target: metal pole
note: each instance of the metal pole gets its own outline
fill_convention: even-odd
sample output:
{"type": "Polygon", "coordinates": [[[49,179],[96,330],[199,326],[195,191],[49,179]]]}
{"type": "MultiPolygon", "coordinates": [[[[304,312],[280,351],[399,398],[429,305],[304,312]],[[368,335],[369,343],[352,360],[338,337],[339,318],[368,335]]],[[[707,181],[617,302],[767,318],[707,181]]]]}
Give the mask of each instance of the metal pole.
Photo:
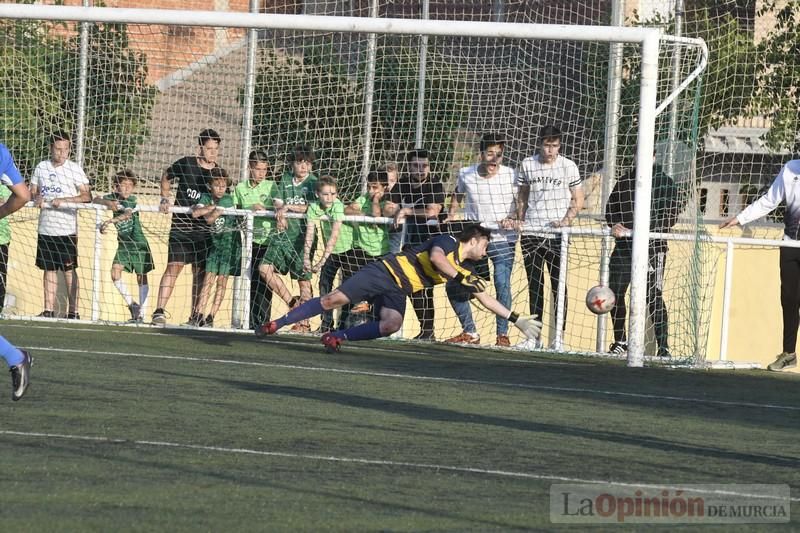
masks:
{"type": "MultiPolygon", "coordinates": [[[[91,22],[83,22],[80,26],[80,30],[79,45],[80,49],[79,64],[79,75],[78,98],[75,139],[75,147],[74,151],[77,164],[82,167],[84,164],[86,116],[88,89],[88,64],[89,42],[89,29],[91,22]]],[[[83,7],[90,7],[90,0],[82,0],[83,7]]]]}
{"type": "MultiPolygon", "coordinates": [[[[428,39],[428,35],[423,34],[420,38],[419,63],[418,86],[417,120],[416,125],[415,147],[419,148],[423,146],[424,118],[425,91],[426,81],[426,70],[428,39]]],[[[429,19],[429,0],[423,0],[422,5],[422,19],[425,20],[429,19]]]]}
{"type": "MultiPolygon", "coordinates": [[[[252,146],[256,68],[256,59],[258,35],[258,29],[249,29],[247,33],[247,45],[242,127],[240,142],[241,147],[240,156],[240,171],[239,182],[246,182],[249,178],[249,156],[252,146]]],[[[231,320],[233,329],[238,327],[247,328],[250,305],[250,287],[252,276],[252,244],[243,246],[242,253],[242,275],[234,278],[232,315],[231,320]]],[[[252,217],[248,217],[248,231],[245,235],[245,242],[252,243],[252,217]]],[[[259,7],[259,0],[250,0],[249,9],[251,13],[258,13],[259,7]]]]}
{"type": "MultiPolygon", "coordinates": [[[[606,110],[605,146],[603,171],[601,186],[600,216],[604,216],[613,181],[616,177],[616,165],[618,146],[618,134],[621,99],[622,61],[623,45],[619,43],[610,43],[609,48],[609,62],[607,88],[608,94],[606,110]]],[[[609,279],[609,260],[612,237],[605,237],[601,240],[599,285],[607,286],[609,279]]],[[[607,315],[597,315],[597,329],[596,348],[597,352],[604,352],[606,348],[607,315]]],[[[624,26],[623,0],[614,0],[612,4],[611,26],[624,26]]]]}
{"type": "Polygon", "coordinates": [[[728,240],[726,247],[726,259],[724,280],[722,312],[722,316],[719,361],[727,361],[727,354],[730,318],[729,317],[733,279],[734,243],[728,240]]]}
{"type": "MultiPolygon", "coordinates": [[[[362,193],[366,193],[366,181],[370,168],[370,163],[372,155],[371,150],[372,135],[371,131],[374,101],[375,76],[377,47],[377,33],[370,33],[368,37],[367,48],[367,65],[364,94],[363,154],[361,171],[362,193]]],[[[377,0],[372,0],[370,10],[370,18],[378,18],[379,13],[377,0]]]]}
{"type": "MultiPolygon", "coordinates": [[[[670,106],[669,119],[668,140],[665,157],[665,173],[674,179],[677,133],[678,121],[678,103],[676,98],[670,106]]],[[[683,47],[679,46],[675,46],[672,56],[671,83],[671,92],[676,92],[680,82],[680,76],[682,57],[681,52],[683,47]]],[[[675,37],[682,37],[684,5],[683,0],[676,0],[675,15],[675,37]]]]}
{"type": "MultiPolygon", "coordinates": [[[[628,367],[643,367],[645,329],[647,316],[646,305],[648,259],[648,251],[653,165],[639,163],[636,167],[636,188],[635,198],[630,295],[628,367]]],[[[639,129],[637,141],[637,161],[648,161],[652,159],[654,145],[658,73],[658,55],[660,39],[657,34],[644,39],[641,48],[641,75],[639,129]]]]}

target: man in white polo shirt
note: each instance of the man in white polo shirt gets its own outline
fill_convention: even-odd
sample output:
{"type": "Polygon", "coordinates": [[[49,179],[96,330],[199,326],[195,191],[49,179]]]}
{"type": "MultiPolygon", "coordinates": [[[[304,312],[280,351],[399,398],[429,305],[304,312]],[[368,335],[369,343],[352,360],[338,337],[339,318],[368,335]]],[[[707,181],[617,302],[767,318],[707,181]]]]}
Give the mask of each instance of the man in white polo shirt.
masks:
{"type": "MultiPolygon", "coordinates": [[[[518,171],[517,219],[520,223],[535,230],[520,236],[520,241],[524,264],[529,281],[529,302],[531,314],[542,319],[544,306],[544,293],[543,270],[546,262],[549,274],[554,307],[557,301],[557,292],[560,273],[561,249],[561,236],[550,232],[537,232],[536,229],[552,229],[571,225],[583,205],[584,192],[577,165],[560,154],[562,132],[551,124],[540,130],[538,141],[539,149],[538,154],[524,159],[518,171]]],[[[522,348],[537,348],[542,345],[539,339],[528,344],[522,348]]],[[[566,296],[565,292],[564,316],[566,317],[566,296]]]]}
{"type": "Polygon", "coordinates": [[[76,270],[78,266],[77,247],[77,210],[56,209],[63,203],[82,203],[91,201],[89,182],[81,167],[69,159],[71,144],[71,135],[61,130],[52,134],[50,141],[50,159],[43,161],[36,166],[31,181],[31,194],[37,207],[41,207],[48,202],[53,209],[41,209],[39,217],[36,266],[43,271],[44,309],[39,316],[51,318],[55,316],[55,311],[58,271],[63,271],[69,300],[67,319],[80,319],[77,307],[78,291],[78,278],[76,270]]]}
{"type": "MultiPolygon", "coordinates": [[[[495,134],[485,134],[480,141],[480,163],[463,168],[459,172],[456,188],[449,207],[448,220],[454,220],[460,204],[464,202],[464,219],[486,223],[493,226],[487,254],[493,265],[496,297],[506,307],[511,306],[511,292],[510,283],[517,237],[516,230],[502,228],[509,227],[515,213],[515,200],[517,189],[515,173],[513,169],[502,164],[505,141],[495,134]]],[[[445,341],[449,343],[460,343],[477,344],[481,341],[472,316],[469,300],[471,295],[459,289],[453,284],[447,286],[448,296],[462,327],[462,333],[445,341]]],[[[496,320],[496,346],[510,346],[508,335],[508,320],[498,316],[496,320]]],[[[476,273],[485,279],[489,278],[488,260],[484,258],[475,263],[476,273]]]]}

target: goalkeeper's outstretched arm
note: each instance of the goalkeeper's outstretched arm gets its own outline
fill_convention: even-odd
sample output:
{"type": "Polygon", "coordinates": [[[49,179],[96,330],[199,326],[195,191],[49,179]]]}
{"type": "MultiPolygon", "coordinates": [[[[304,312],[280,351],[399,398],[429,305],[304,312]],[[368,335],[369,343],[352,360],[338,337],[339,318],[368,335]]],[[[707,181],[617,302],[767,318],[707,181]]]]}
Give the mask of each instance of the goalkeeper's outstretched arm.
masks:
{"type": "Polygon", "coordinates": [[[537,317],[526,315],[519,315],[510,310],[492,296],[485,292],[478,292],[473,295],[483,307],[500,317],[506,318],[511,322],[528,338],[539,338],[541,332],[542,322],[536,319],[537,317]]]}

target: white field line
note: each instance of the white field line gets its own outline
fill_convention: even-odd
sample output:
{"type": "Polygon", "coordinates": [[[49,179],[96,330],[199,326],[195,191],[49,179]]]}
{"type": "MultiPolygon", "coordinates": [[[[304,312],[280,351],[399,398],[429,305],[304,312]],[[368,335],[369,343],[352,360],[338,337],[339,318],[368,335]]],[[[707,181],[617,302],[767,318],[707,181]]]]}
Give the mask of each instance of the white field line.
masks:
{"type": "MultiPolygon", "coordinates": [[[[378,352],[422,356],[430,356],[436,350],[418,351],[400,346],[393,346],[389,348],[380,348],[373,345],[367,346],[349,343],[346,351],[365,352],[378,352]]],[[[498,361],[531,364],[562,366],[586,365],[590,363],[577,360],[573,361],[560,361],[523,359],[503,357],[492,357],[490,361],[498,361]]],[[[200,330],[189,326],[185,328],[178,327],[174,328],[183,332],[197,332],[197,337],[201,337],[210,332],[216,332],[234,334],[244,336],[249,335],[254,336],[252,332],[248,333],[240,330],[234,330],[207,328],[200,330]]],[[[291,346],[296,346],[300,345],[311,346],[310,344],[286,341],[281,341],[279,337],[273,337],[264,343],[291,346]]],[[[456,353],[448,352],[447,356],[467,359],[488,360],[486,356],[469,355],[462,352],[456,353]]],[[[53,327],[45,326],[37,326],[8,323],[3,325],[4,328],[17,327],[28,329],[42,329],[49,330],[53,327]]],[[[69,331],[76,331],[108,334],[107,330],[88,328],[69,328],[69,331]]],[[[138,331],[134,334],[138,336],[162,336],[165,334],[152,331],[138,331]]],[[[490,345],[478,348],[473,347],[469,349],[477,349],[492,350],[498,353],[508,353],[508,349],[493,349],[490,345]]],[[[297,339],[311,340],[311,337],[292,335],[297,339]]],[[[134,328],[142,328],[142,325],[128,325],[134,328]]],[[[152,329],[149,325],[144,329],[152,329]]],[[[455,344],[448,347],[457,347],[455,344]]],[[[122,324],[113,324],[117,326],[122,324]]]]}
{"type": "Polygon", "coordinates": [[[366,376],[460,384],[465,384],[534,390],[590,394],[605,396],[616,396],[664,401],[663,400],[711,405],[800,411],[800,406],[728,401],[689,397],[671,396],[571,387],[563,387],[471,379],[454,378],[397,373],[366,371],[325,367],[244,361],[176,355],[147,354],[120,352],[93,351],[43,347],[25,347],[33,351],[45,351],[77,354],[81,356],[90,355],[101,355],[199,362],[272,368],[366,376]]]}
{"type": "MultiPolygon", "coordinates": [[[[412,469],[443,471],[538,480],[577,483],[605,484],[618,486],[657,489],[697,491],[697,488],[686,487],[678,485],[669,485],[623,482],[619,481],[577,478],[555,475],[461,466],[374,459],[305,454],[237,448],[157,441],[47,433],[0,430],[1,435],[42,438],[47,439],[60,439],[113,444],[126,444],[138,446],[172,448],[267,457],[273,457],[377,466],[398,467],[412,469]]],[[[705,494],[759,498],[773,498],[768,494],[748,493],[715,489],[708,489],[699,491],[705,494]]],[[[790,501],[799,502],[800,498],[790,498],[790,501]]]]}

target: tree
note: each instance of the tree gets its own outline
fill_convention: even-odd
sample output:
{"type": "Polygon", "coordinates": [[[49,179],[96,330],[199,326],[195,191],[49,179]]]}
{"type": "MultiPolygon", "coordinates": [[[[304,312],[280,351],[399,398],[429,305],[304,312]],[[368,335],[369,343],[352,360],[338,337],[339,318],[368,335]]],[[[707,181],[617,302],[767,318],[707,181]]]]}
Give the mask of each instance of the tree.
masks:
{"type": "Polygon", "coordinates": [[[753,108],[754,114],[765,116],[770,119],[771,126],[765,137],[767,146],[776,151],[787,148],[795,153],[800,152],[800,0],[765,0],[758,11],[758,17],[770,17],[774,22],[766,36],[758,45],[758,50],[760,59],[757,70],[756,96],[753,108]]]}
{"type": "MultiPolygon", "coordinates": [[[[23,172],[28,176],[38,161],[47,156],[47,134],[59,128],[74,132],[78,116],[80,68],[80,36],[62,23],[16,21],[0,23],[0,71],[3,81],[3,90],[0,96],[3,113],[0,132],[5,143],[10,146],[23,172]]],[[[126,26],[113,24],[90,25],[88,63],[84,168],[91,179],[104,178],[131,161],[148,132],[147,127],[155,100],[156,88],[147,83],[147,63],[144,54],[131,50],[126,26]]]]}
{"type": "MultiPolygon", "coordinates": [[[[755,77],[756,51],[751,34],[741,28],[738,21],[728,13],[712,15],[709,10],[713,2],[703,0],[683,14],[683,36],[704,38],[709,50],[708,65],[702,75],[699,98],[696,102],[696,85],[685,90],[677,100],[678,120],[675,130],[676,140],[691,146],[703,143],[705,133],[747,113],[752,103],[752,81],[755,77]]],[[[640,81],[640,55],[632,45],[626,45],[623,55],[623,73],[619,127],[619,163],[622,168],[632,166],[637,136],[640,81]]],[[[598,47],[594,70],[596,118],[594,122],[598,144],[603,147],[604,120],[605,106],[600,104],[606,101],[607,52],[598,47]]],[[[662,44],[663,52],[659,62],[658,102],[669,95],[672,63],[669,59],[676,52],[662,44]]],[[[663,28],[666,34],[675,34],[675,16],[658,16],[641,22],[635,14],[627,25],[663,28]]],[[[666,140],[669,126],[669,114],[666,110],[656,120],[656,141],[666,140]]],[[[695,63],[684,53],[681,76],[685,76],[695,63]]]]}

